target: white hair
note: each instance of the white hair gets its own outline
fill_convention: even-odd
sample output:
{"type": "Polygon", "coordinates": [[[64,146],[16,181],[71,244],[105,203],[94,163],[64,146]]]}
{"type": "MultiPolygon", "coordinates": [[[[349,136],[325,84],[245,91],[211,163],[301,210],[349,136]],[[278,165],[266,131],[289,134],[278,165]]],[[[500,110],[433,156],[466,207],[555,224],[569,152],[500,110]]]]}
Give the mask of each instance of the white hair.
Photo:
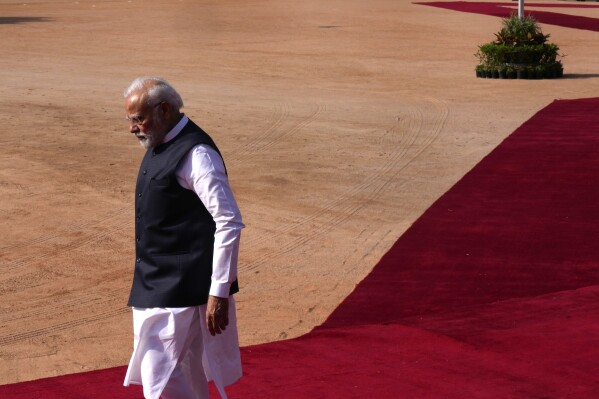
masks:
{"type": "Polygon", "coordinates": [[[147,102],[148,105],[154,105],[164,101],[176,109],[179,110],[184,107],[182,98],[174,88],[164,78],[158,77],[138,77],[124,90],[123,95],[126,99],[136,92],[145,91],[148,97],[147,102]]]}

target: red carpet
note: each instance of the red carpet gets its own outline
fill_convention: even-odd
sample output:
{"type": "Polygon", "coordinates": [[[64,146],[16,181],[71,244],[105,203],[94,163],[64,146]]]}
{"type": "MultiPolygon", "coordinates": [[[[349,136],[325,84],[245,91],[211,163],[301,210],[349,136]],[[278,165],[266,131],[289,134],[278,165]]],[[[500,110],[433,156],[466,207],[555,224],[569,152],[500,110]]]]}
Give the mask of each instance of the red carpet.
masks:
{"type": "MultiPolygon", "coordinates": [[[[599,31],[599,19],[554,12],[529,10],[530,7],[539,8],[599,8],[599,5],[585,5],[562,2],[558,3],[533,3],[525,2],[525,14],[531,14],[541,23],[554,25],[571,28],[594,31],[599,31]]],[[[455,1],[453,2],[422,2],[414,3],[430,6],[465,12],[494,16],[504,18],[517,11],[518,2],[501,2],[493,3],[473,2],[455,1]]]]}
{"type": "MultiPolygon", "coordinates": [[[[558,398],[597,399],[599,393],[599,219],[599,98],[554,102],[527,121],[436,202],[408,230],[322,326],[301,338],[243,348],[245,377],[228,391],[231,399],[286,398],[406,398],[423,399],[481,398],[503,399],[558,398]]],[[[0,399],[141,398],[140,389],[120,387],[126,368],[121,367],[0,387],[0,399]]]]}

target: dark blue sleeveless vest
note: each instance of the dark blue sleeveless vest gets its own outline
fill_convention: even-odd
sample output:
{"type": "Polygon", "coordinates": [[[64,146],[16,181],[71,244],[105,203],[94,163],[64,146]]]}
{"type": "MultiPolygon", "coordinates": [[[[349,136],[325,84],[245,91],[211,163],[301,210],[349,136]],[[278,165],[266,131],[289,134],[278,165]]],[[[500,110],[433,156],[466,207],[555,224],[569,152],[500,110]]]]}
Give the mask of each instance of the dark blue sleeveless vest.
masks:
{"type": "MultiPolygon", "coordinates": [[[[215,223],[212,217],[198,197],[193,191],[182,188],[177,181],[175,171],[182,158],[195,146],[201,144],[209,145],[220,153],[214,142],[201,128],[189,121],[180,133],[172,140],[147,151],[141,165],[137,180],[135,203],[136,258],[134,276],[128,304],[133,307],[149,308],[154,307],[184,307],[200,305],[207,302],[211,282],[215,223]]],[[[236,280],[231,286],[230,295],[238,291],[238,285],[236,280]]]]}

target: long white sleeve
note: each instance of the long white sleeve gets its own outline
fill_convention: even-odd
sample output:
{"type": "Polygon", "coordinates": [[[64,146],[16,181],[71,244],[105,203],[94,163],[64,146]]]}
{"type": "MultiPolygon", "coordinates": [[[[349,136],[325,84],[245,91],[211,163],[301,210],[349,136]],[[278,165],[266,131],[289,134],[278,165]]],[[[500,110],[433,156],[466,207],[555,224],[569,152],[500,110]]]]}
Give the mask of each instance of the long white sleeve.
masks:
{"type": "Polygon", "coordinates": [[[245,227],[242,222],[241,214],[229,185],[222,158],[214,149],[206,145],[197,145],[183,159],[176,172],[178,182],[184,188],[192,190],[196,193],[213,218],[216,224],[214,247],[212,283],[209,294],[218,297],[228,297],[230,287],[237,277],[237,264],[241,229],[245,227]]]}

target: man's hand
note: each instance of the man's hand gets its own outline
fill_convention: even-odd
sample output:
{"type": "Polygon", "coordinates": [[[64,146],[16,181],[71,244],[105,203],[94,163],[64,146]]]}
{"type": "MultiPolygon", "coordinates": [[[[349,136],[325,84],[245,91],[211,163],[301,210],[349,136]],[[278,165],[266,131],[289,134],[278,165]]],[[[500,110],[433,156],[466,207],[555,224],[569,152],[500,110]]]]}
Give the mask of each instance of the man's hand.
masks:
{"type": "Polygon", "coordinates": [[[228,298],[222,298],[214,296],[209,296],[207,304],[206,321],[207,326],[210,333],[213,336],[217,334],[221,334],[226,328],[229,322],[228,317],[228,311],[229,303],[228,298]]]}

